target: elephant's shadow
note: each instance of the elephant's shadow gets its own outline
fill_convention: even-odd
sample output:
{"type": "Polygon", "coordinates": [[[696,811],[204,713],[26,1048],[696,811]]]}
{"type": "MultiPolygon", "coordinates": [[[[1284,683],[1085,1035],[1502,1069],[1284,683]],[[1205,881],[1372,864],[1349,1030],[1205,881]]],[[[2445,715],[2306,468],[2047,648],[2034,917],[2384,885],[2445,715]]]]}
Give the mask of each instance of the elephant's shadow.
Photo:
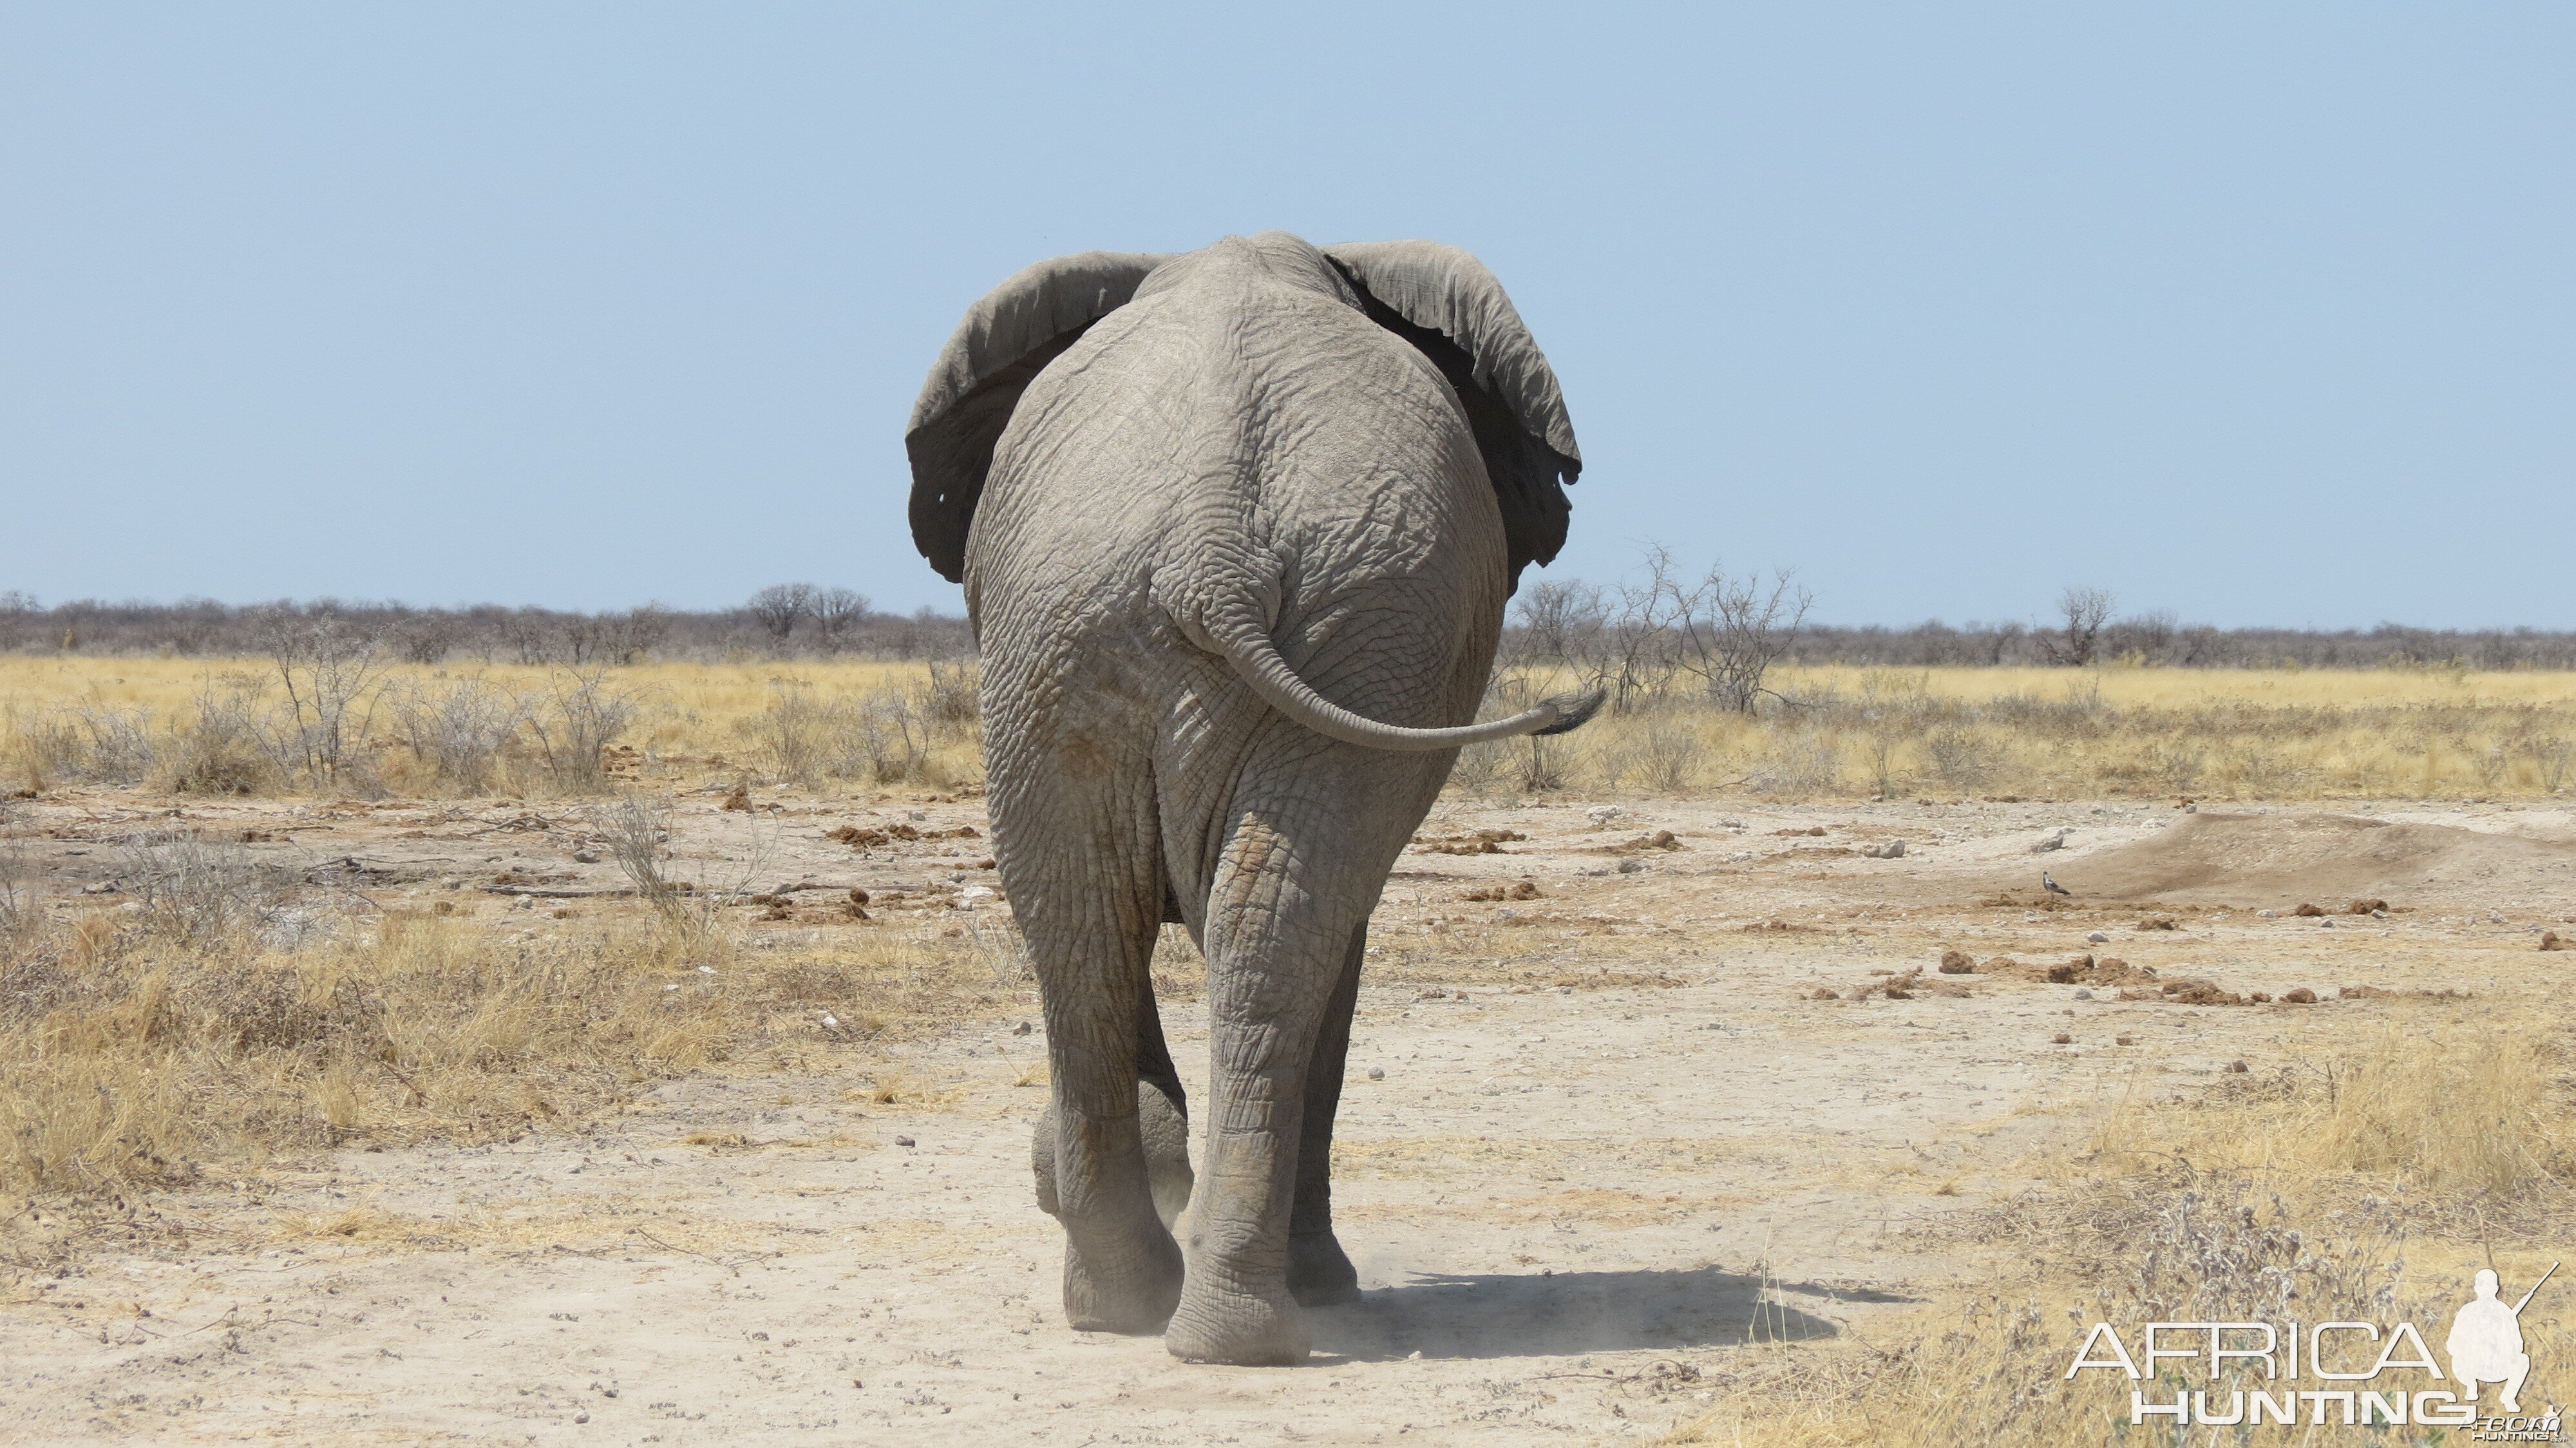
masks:
{"type": "MultiPolygon", "coordinates": [[[[1355,1303],[1314,1310],[1309,1317],[1317,1352],[1355,1360],[1495,1358],[1736,1345],[1751,1342],[1834,1337],[1840,1328],[1824,1318],[1781,1304],[1762,1279],[1704,1268],[1507,1275],[1420,1274],[1400,1286],[1369,1290],[1355,1303]]],[[[1842,1291],[1849,1300],[1903,1301],[1886,1293],[1842,1291]]],[[[1788,1283],[1790,1290],[1822,1294],[1828,1289],[1788,1283]]]]}

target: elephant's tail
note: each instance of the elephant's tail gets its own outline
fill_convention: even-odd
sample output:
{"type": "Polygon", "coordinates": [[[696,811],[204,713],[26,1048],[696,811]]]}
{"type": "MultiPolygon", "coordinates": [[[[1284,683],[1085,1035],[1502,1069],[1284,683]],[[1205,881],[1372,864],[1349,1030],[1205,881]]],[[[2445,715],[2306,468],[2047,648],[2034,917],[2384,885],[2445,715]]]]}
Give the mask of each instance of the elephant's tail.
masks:
{"type": "Polygon", "coordinates": [[[1329,738],[1356,745],[1401,752],[1419,752],[1459,748],[1470,744],[1518,736],[1562,734],[1587,722],[1605,701],[1603,690],[1557,695],[1511,717],[1481,724],[1441,728],[1422,728],[1393,725],[1368,718],[1326,700],[1291,668],[1268,635],[1247,622],[1211,634],[1217,649],[1265,702],[1306,727],[1329,738]]]}

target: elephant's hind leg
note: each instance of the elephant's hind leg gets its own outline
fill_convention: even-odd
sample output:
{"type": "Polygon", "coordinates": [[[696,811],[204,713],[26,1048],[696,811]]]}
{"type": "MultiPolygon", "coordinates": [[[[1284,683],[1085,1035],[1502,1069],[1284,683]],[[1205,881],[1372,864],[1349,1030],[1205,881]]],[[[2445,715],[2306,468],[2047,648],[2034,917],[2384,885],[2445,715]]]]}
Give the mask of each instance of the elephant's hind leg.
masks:
{"type": "Polygon", "coordinates": [[[1312,1343],[1296,1284],[1327,1298],[1347,1290],[1347,1265],[1325,1229],[1298,1246],[1294,1229],[1307,1148],[1329,1155],[1329,1125],[1307,1115],[1332,1109],[1347,1017],[1354,943],[1395,855],[1438,783],[1436,772],[1406,756],[1371,756],[1282,734],[1244,768],[1213,864],[1205,926],[1212,1061],[1203,1167],[1186,1223],[1190,1277],[1164,1338],[1170,1351],[1184,1359],[1248,1365],[1296,1363],[1312,1343]]]}
{"type": "Polygon", "coordinates": [[[1360,975],[1365,955],[1365,922],[1353,932],[1339,979],[1328,1002],[1307,1070],[1296,1189],[1289,1241],[1287,1284],[1300,1306],[1313,1307],[1356,1301],[1359,1296],[1357,1272],[1333,1232],[1331,1218],[1330,1153],[1360,975]]]}
{"type": "MultiPolygon", "coordinates": [[[[1067,1234],[1063,1292],[1068,1319],[1077,1329],[1140,1333],[1160,1331],[1179,1298],[1184,1270],[1180,1253],[1156,1208],[1145,1121],[1139,1119],[1140,1010],[1151,1012],[1149,970],[1164,888],[1147,782],[1102,771],[1078,780],[1059,774],[1037,784],[1026,781],[994,801],[994,829],[1006,887],[1035,964],[1048,1027],[1051,1149],[1038,1151],[1040,1202],[1058,1217],[1067,1234]]],[[[1155,1125],[1167,1136],[1178,1102],[1159,1099],[1155,1125]]]]}
{"type": "Polygon", "coordinates": [[[1164,1037],[1149,977],[1140,999],[1138,1030],[1139,1118],[1151,1194],[1159,1217],[1168,1230],[1176,1227],[1195,1186],[1189,1155],[1186,1094],[1164,1037]]]}
{"type": "MultiPolygon", "coordinates": [[[[1189,1157],[1186,1096],[1163,1035],[1155,1001],[1149,988],[1140,994],[1137,1030],[1139,1128],[1147,1165],[1149,1189],[1159,1218],[1167,1229],[1175,1228],[1192,1192],[1194,1180],[1189,1157]]],[[[1040,1207],[1051,1216],[1061,1216],[1055,1180],[1057,1117],[1052,1101],[1040,1116],[1033,1133],[1032,1160],[1040,1207]]]]}

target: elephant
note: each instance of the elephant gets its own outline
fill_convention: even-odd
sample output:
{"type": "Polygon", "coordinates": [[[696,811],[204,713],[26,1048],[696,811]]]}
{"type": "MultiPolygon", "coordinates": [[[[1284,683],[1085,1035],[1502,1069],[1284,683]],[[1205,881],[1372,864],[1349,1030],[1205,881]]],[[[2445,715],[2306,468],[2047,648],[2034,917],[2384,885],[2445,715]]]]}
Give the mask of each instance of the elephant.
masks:
{"type": "Polygon", "coordinates": [[[1326,247],[1271,231],[1180,254],[1087,252],[1030,265],[973,304],[937,359],[907,425],[913,540],[939,574],[962,584],[979,653],[992,850],[1041,992],[1052,1087],[1033,1149],[1040,1205],[1062,1225],[1064,1310],[1075,1329],[1162,1335],[1177,1358],[1236,1365],[1297,1363],[1311,1350],[1305,1307],[1355,1298],[1358,1274],[1333,1233],[1327,1168],[1369,918],[1394,864],[1468,743],[1577,728],[1600,706],[1599,692],[1555,696],[1510,717],[1473,725],[1520,571],[1558,554],[1581,460],[1555,377],[1498,281],[1466,251],[1420,241],[1326,247]],[[1203,1171],[1189,1166],[1186,1098],[1157,1014],[1148,964],[1163,923],[1185,923],[1206,958],[1211,1058],[1203,1171]]]}

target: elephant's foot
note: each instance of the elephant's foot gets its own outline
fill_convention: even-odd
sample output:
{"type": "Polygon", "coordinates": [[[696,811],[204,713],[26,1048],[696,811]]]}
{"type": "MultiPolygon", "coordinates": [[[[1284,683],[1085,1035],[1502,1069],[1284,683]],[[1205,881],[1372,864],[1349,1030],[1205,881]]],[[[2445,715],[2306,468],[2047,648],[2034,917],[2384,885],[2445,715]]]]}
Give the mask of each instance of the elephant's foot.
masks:
{"type": "Polygon", "coordinates": [[[1150,1191],[1156,1212],[1167,1229],[1175,1226],[1192,1196],[1194,1180],[1188,1149],[1188,1123],[1185,1113],[1157,1087],[1149,1083],[1140,1086],[1138,1095],[1140,1128],[1150,1191]]]}
{"type": "MultiPolygon", "coordinates": [[[[1151,1198],[1156,1212],[1167,1231],[1175,1225],[1188,1204],[1195,1182],[1188,1151],[1188,1127],[1186,1115],[1158,1090],[1149,1085],[1139,1091],[1140,1126],[1151,1198]]],[[[1031,1158],[1038,1206],[1050,1216],[1061,1216],[1056,1170],[1056,1113],[1052,1103],[1043,1112],[1034,1129],[1031,1158]]]]}
{"type": "Polygon", "coordinates": [[[1068,1320],[1073,1329],[1145,1336],[1163,1331],[1180,1300],[1184,1279],[1183,1259],[1176,1243],[1156,1223],[1149,1234],[1116,1250],[1096,1244],[1089,1249],[1068,1240],[1063,1279],[1063,1297],[1068,1320]]]}
{"type": "Polygon", "coordinates": [[[1184,1361],[1245,1366],[1285,1366],[1301,1364],[1309,1353],[1312,1339],[1297,1303],[1285,1296],[1274,1299],[1244,1292],[1194,1289],[1172,1318],[1163,1335],[1168,1352],[1184,1361]]]}
{"type": "Polygon", "coordinates": [[[1312,1308],[1356,1301],[1360,1298],[1356,1270],[1329,1229],[1312,1235],[1295,1235],[1290,1238],[1287,1277],[1289,1291],[1300,1306],[1312,1308]]]}
{"type": "Polygon", "coordinates": [[[1043,1111],[1034,1129],[1031,1158],[1038,1206],[1050,1217],[1061,1217],[1061,1210],[1056,1174],[1056,1110],[1051,1102],[1043,1111]]]}

